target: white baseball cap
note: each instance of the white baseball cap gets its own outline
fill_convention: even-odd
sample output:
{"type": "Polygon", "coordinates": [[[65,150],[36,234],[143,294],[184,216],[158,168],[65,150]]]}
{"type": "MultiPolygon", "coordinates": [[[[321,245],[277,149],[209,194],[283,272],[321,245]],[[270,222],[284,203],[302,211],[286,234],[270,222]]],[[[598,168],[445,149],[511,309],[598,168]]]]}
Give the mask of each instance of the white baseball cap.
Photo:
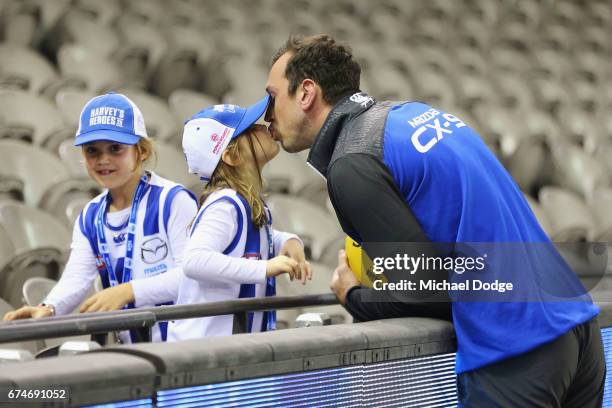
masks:
{"type": "Polygon", "coordinates": [[[182,144],[190,173],[198,174],[203,181],[209,181],[221,158],[222,153],[227,147],[231,140],[237,137],[250,127],[265,113],[271,97],[268,95],[247,108],[229,104],[211,106],[197,113],[185,123],[182,144]]]}

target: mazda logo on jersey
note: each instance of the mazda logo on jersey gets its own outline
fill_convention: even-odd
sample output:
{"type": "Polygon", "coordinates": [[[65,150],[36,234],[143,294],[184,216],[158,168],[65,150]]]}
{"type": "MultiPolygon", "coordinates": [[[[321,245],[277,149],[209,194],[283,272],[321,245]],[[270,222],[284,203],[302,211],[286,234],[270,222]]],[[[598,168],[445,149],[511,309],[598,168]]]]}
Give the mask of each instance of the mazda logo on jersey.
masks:
{"type": "Polygon", "coordinates": [[[144,262],[148,264],[153,264],[165,259],[168,253],[168,248],[167,243],[158,237],[155,237],[150,239],[143,242],[141,249],[141,257],[144,262]]]}

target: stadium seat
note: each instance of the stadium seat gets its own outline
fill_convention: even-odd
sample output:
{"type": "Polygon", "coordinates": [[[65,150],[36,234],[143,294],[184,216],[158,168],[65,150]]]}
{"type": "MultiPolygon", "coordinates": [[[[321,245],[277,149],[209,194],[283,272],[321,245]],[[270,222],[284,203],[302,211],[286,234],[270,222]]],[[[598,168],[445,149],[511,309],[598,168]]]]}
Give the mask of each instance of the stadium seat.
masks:
{"type": "Polygon", "coordinates": [[[39,39],[38,21],[39,7],[32,2],[4,1],[0,10],[0,37],[5,43],[9,43],[24,47],[35,46],[39,39]]]}
{"type": "Polygon", "coordinates": [[[318,261],[322,255],[326,247],[337,239],[342,234],[336,219],[323,209],[300,198],[276,194],[272,194],[267,201],[273,215],[273,224],[276,229],[297,234],[303,240],[306,251],[311,259],[318,261]]]}
{"type": "Polygon", "coordinates": [[[54,208],[64,195],[69,194],[81,193],[92,198],[99,193],[99,188],[90,179],[74,179],[57,157],[48,152],[19,141],[5,140],[0,142],[0,173],[24,181],[24,200],[28,205],[49,209],[54,208]]]}
{"type": "Polygon", "coordinates": [[[164,143],[156,143],[156,148],[158,153],[156,166],[149,166],[159,175],[182,185],[189,189],[195,190],[200,183],[199,179],[196,175],[188,173],[188,169],[184,154],[180,149],[172,145],[164,143]]]}
{"type": "Polygon", "coordinates": [[[182,132],[179,132],[179,126],[170,110],[166,101],[159,97],[139,90],[123,88],[116,91],[125,95],[133,101],[140,109],[144,117],[148,136],[160,141],[167,141],[173,139],[178,139],[182,132]]]}
{"type": "Polygon", "coordinates": [[[512,48],[505,47],[497,49],[495,51],[491,56],[491,65],[499,74],[504,73],[524,74],[532,65],[528,57],[524,53],[512,48]]]}
{"type": "Polygon", "coordinates": [[[76,0],[74,6],[75,8],[89,15],[94,22],[103,26],[111,26],[123,11],[118,1],[114,0],[109,0],[102,3],[96,0],[76,0]]]}
{"type": "Polygon", "coordinates": [[[88,90],[97,94],[106,92],[119,87],[123,85],[124,81],[119,69],[113,61],[94,51],[81,45],[70,45],[66,44],[59,49],[57,55],[58,65],[63,76],[68,79],[79,81],[84,84],[88,90]]]}
{"type": "Polygon", "coordinates": [[[470,47],[466,46],[460,46],[458,47],[454,47],[454,60],[462,67],[462,71],[467,74],[480,75],[486,75],[489,71],[489,64],[481,52],[470,47]]]}
{"type": "Polygon", "coordinates": [[[267,78],[267,71],[258,61],[252,58],[241,57],[232,58],[226,62],[225,69],[232,87],[231,91],[225,94],[222,100],[225,103],[230,103],[245,106],[255,103],[265,95],[264,89],[267,78]]]}
{"type": "Polygon", "coordinates": [[[435,73],[430,71],[418,75],[414,74],[411,76],[412,80],[415,84],[416,90],[416,96],[422,101],[428,104],[444,109],[451,107],[456,105],[455,100],[455,96],[452,91],[452,87],[449,79],[443,73],[435,73]]]}
{"type": "Polygon", "coordinates": [[[9,176],[4,174],[0,174],[0,200],[9,200],[24,201],[24,182],[20,178],[13,176],[9,176]]]}
{"type": "Polygon", "coordinates": [[[550,222],[551,232],[550,238],[555,242],[588,242],[593,236],[593,232],[596,227],[592,212],[581,198],[574,193],[560,188],[547,186],[541,189],[539,195],[539,201],[550,222]]]}
{"type": "Polygon", "coordinates": [[[524,137],[517,142],[517,145],[511,156],[506,159],[506,168],[523,191],[531,192],[544,182],[544,168],[550,161],[550,152],[547,144],[545,138],[539,137],[524,137]]]}
{"type": "Polygon", "coordinates": [[[523,124],[503,107],[492,105],[481,105],[475,110],[476,118],[481,126],[482,133],[480,135],[488,146],[492,146],[498,150],[503,160],[512,155],[518,147],[520,141],[524,135],[523,124]]]}
{"type": "Polygon", "coordinates": [[[191,27],[169,26],[163,31],[167,39],[168,45],[167,51],[160,60],[150,80],[149,86],[155,93],[163,98],[167,98],[174,90],[184,88],[198,89],[206,74],[201,69],[200,62],[204,62],[209,60],[214,49],[212,44],[203,32],[191,27]]]}
{"type": "MultiPolygon", "coordinates": [[[[36,353],[37,346],[35,341],[22,341],[24,342],[6,343],[0,343],[0,352],[3,350],[26,350],[32,354],[36,353]]],[[[0,322],[6,313],[10,312],[15,310],[13,306],[6,302],[4,299],[0,298],[0,322]]],[[[20,359],[22,358],[17,358],[18,362],[19,361],[27,360],[29,358],[20,359]]]]}
{"type": "Polygon", "coordinates": [[[546,232],[549,237],[551,236],[553,231],[548,216],[537,201],[529,195],[524,195],[530,207],[543,230],[546,232]]]}
{"type": "Polygon", "coordinates": [[[126,8],[125,13],[139,18],[144,23],[151,25],[156,25],[162,22],[165,16],[165,11],[161,3],[163,2],[146,0],[134,0],[125,4],[126,8]]]}
{"type": "Polygon", "coordinates": [[[15,254],[4,269],[4,273],[0,277],[0,295],[15,306],[19,306],[21,302],[21,288],[24,282],[30,277],[37,276],[56,278],[59,274],[70,246],[71,236],[68,230],[60,223],[51,216],[37,209],[12,201],[0,202],[0,228],[10,232],[9,238],[15,249],[15,254]]]}
{"type": "Polygon", "coordinates": [[[74,146],[74,138],[63,140],[63,142],[58,146],[57,152],[63,164],[70,174],[71,176],[81,178],[87,178],[88,174],[84,164],[84,159],[80,147],[74,146]]]}
{"type": "Polygon", "coordinates": [[[494,85],[497,89],[496,95],[501,105],[515,111],[521,111],[524,113],[528,112],[532,109],[534,97],[530,85],[526,82],[524,77],[518,74],[513,74],[507,73],[503,75],[495,75],[493,79],[494,81],[494,85]]]}
{"type": "Polygon", "coordinates": [[[52,279],[41,277],[32,277],[25,281],[22,288],[22,292],[24,303],[31,306],[35,306],[40,304],[57,283],[57,281],[52,279]]]}
{"type": "MultiPolygon", "coordinates": [[[[335,268],[319,263],[311,263],[313,274],[311,281],[307,281],[303,286],[300,281],[290,281],[286,274],[278,276],[276,282],[278,296],[290,296],[309,295],[331,293],[330,284],[333,272],[335,268]]],[[[332,319],[332,324],[352,323],[352,318],[348,312],[340,305],[334,306],[321,306],[306,308],[290,309],[277,312],[277,319],[281,320],[283,328],[294,327],[295,320],[301,313],[310,312],[328,313],[332,319]]],[[[337,253],[336,255],[336,267],[337,265],[337,253]]]]}
{"type": "Polygon", "coordinates": [[[97,95],[94,92],[83,90],[68,89],[70,90],[60,90],[55,97],[55,102],[57,107],[61,113],[65,126],[71,128],[75,134],[79,124],[80,114],[87,102],[97,95]]]}
{"type": "Polygon", "coordinates": [[[183,124],[196,113],[205,108],[219,103],[216,99],[208,95],[198,92],[186,89],[177,89],[171,93],[168,100],[170,108],[179,124],[183,124]]]}
{"type": "Polygon", "coordinates": [[[66,81],[61,80],[55,69],[44,57],[33,50],[12,44],[0,43],[0,88],[6,88],[21,89],[34,94],[51,94],[66,81]]]}
{"type": "MultiPolygon", "coordinates": [[[[43,277],[32,277],[25,281],[22,288],[23,299],[25,304],[31,306],[35,306],[40,304],[57,283],[57,281],[43,277]]],[[[66,337],[45,339],[44,342],[39,342],[39,350],[45,349],[44,354],[53,354],[53,350],[60,347],[67,342],[75,341],[82,342],[86,342],[90,340],[92,336],[86,335],[80,336],[72,336],[66,337]]],[[[91,286],[85,298],[88,298],[95,293],[93,286],[91,286]]],[[[79,312],[78,308],[70,314],[78,314],[79,312]]]]}
{"type": "Polygon", "coordinates": [[[10,262],[15,258],[16,252],[15,245],[11,239],[10,232],[4,228],[0,226],[0,281],[5,272],[5,268],[9,267],[10,262]]]}
{"type": "Polygon", "coordinates": [[[43,196],[41,208],[52,215],[68,229],[72,229],[80,213],[89,201],[101,193],[101,189],[92,180],[82,178],[80,179],[71,179],[56,185],[43,196]]]}
{"type": "Polygon", "coordinates": [[[61,139],[66,138],[66,130],[60,114],[56,107],[47,99],[23,91],[13,90],[0,90],[0,139],[5,138],[21,140],[31,143],[37,146],[44,146],[57,138],[61,139]]]}
{"type": "Polygon", "coordinates": [[[593,239],[599,242],[604,241],[612,244],[612,189],[608,188],[603,188],[595,191],[592,197],[588,202],[590,207],[593,211],[596,223],[593,239]]]}
{"type": "Polygon", "coordinates": [[[571,142],[582,147],[585,152],[592,154],[600,143],[604,135],[604,132],[592,111],[582,110],[573,106],[566,106],[560,111],[561,123],[566,135],[571,142]]]}
{"type": "Polygon", "coordinates": [[[473,111],[477,106],[488,104],[497,99],[495,91],[485,75],[481,74],[473,75],[465,75],[458,74],[453,83],[457,96],[456,101],[467,111],[473,111]]]}
{"type": "Polygon", "coordinates": [[[340,250],[345,248],[345,236],[340,236],[328,244],[328,245],[324,250],[322,255],[319,260],[319,263],[326,265],[334,270],[338,265],[338,253],[340,250]]]}
{"type": "Polygon", "coordinates": [[[128,78],[129,83],[140,88],[147,86],[155,69],[167,51],[168,47],[168,43],[166,39],[160,31],[158,27],[139,21],[138,17],[128,14],[124,14],[116,22],[118,32],[122,42],[114,58],[121,70],[124,76],[128,78]]]}
{"type": "Polygon", "coordinates": [[[316,172],[308,167],[305,161],[297,155],[288,153],[281,149],[278,155],[263,168],[263,176],[266,182],[267,189],[272,192],[285,193],[297,195],[313,186],[320,186],[322,179],[316,172]]]}
{"type": "Polygon", "coordinates": [[[555,177],[556,182],[561,186],[581,195],[584,199],[589,199],[597,188],[609,186],[610,178],[605,167],[582,149],[575,146],[556,144],[553,150],[553,158],[556,170],[555,177]]]}
{"type": "MultiPolygon", "coordinates": [[[[61,46],[68,44],[79,45],[87,49],[94,51],[98,55],[105,58],[109,58],[113,56],[120,45],[120,40],[116,32],[110,28],[106,26],[104,22],[97,22],[97,13],[80,7],[72,7],[57,21],[56,25],[48,35],[48,50],[52,55],[57,53],[61,46]]],[[[103,10],[113,12],[113,1],[107,1],[104,7],[98,7],[103,10]]],[[[89,2],[90,4],[86,7],[93,7],[95,2],[89,2]]],[[[78,2],[83,5],[83,1],[78,2]]]]}

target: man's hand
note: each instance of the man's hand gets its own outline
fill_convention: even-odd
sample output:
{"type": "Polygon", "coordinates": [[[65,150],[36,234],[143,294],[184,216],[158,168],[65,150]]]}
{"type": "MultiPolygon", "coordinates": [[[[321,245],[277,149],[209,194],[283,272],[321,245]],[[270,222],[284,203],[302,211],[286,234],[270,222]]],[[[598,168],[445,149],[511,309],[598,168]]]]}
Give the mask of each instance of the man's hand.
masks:
{"type": "Polygon", "coordinates": [[[129,283],[125,283],[117,286],[107,288],[95,294],[86,300],[82,305],[80,309],[81,314],[82,313],[112,311],[122,309],[125,305],[134,301],[134,295],[132,285],[129,283]]]}
{"type": "Polygon", "coordinates": [[[349,290],[355,286],[359,286],[359,282],[349,267],[347,261],[345,250],[340,250],[338,257],[338,266],[334,272],[329,286],[343,306],[346,302],[346,296],[349,290]]]}
{"type": "MultiPolygon", "coordinates": [[[[306,284],[306,280],[312,280],[312,271],[310,263],[305,260],[305,256],[304,249],[302,245],[299,240],[295,239],[288,239],[284,244],[280,251],[280,255],[284,255],[290,257],[298,263],[299,272],[295,275],[302,280],[302,284],[306,284]]],[[[292,281],[293,279],[293,275],[290,275],[292,281]]]]}

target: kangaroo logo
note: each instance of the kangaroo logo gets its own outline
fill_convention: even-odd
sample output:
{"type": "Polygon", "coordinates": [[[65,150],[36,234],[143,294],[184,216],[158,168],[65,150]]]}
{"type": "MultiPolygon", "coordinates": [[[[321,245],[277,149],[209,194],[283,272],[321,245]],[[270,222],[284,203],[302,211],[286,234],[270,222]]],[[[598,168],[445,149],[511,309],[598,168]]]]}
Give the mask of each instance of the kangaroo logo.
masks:
{"type": "Polygon", "coordinates": [[[168,253],[168,248],[167,243],[158,237],[154,237],[146,241],[142,244],[141,251],[141,257],[144,262],[148,264],[153,264],[165,259],[168,253]]]}

